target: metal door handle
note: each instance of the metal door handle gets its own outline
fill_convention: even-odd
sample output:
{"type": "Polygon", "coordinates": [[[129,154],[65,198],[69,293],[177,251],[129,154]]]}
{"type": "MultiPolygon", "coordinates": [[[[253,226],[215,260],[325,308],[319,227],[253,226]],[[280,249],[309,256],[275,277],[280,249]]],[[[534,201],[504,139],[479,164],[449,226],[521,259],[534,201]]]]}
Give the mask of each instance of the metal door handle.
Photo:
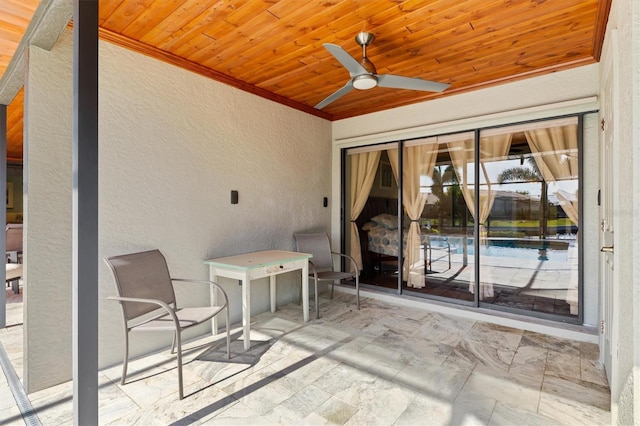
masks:
{"type": "Polygon", "coordinates": [[[602,247],[600,251],[603,252],[609,253],[613,253],[614,251],[614,247],[612,246],[604,246],[606,247],[602,247]]]}

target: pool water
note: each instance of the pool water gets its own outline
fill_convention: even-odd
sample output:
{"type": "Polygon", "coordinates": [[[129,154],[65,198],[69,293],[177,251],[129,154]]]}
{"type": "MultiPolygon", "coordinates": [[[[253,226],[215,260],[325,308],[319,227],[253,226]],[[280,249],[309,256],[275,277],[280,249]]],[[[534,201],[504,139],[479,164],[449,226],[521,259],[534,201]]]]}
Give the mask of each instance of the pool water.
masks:
{"type": "MultiPolygon", "coordinates": [[[[567,262],[568,258],[568,250],[557,250],[553,249],[539,250],[537,248],[521,247],[513,247],[493,246],[480,246],[480,256],[502,257],[511,258],[561,262],[567,262]]],[[[470,253],[473,253],[473,247],[471,247],[470,253]]]]}
{"type": "MultiPolygon", "coordinates": [[[[488,245],[482,244],[480,247],[480,255],[484,256],[523,259],[543,261],[564,262],[568,262],[568,242],[546,241],[533,240],[525,241],[503,240],[491,240],[488,245]],[[542,249],[539,247],[547,247],[542,249]]],[[[462,254],[463,250],[461,244],[454,244],[452,246],[452,253],[462,254]]],[[[468,255],[473,257],[474,251],[473,241],[470,238],[468,241],[468,255]]]]}

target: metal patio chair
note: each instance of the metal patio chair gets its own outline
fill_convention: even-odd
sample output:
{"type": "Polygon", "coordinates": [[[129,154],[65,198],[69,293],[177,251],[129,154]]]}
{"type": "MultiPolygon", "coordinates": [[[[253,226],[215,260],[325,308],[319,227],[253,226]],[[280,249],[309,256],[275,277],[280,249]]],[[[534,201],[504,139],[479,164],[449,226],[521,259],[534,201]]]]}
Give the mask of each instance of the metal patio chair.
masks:
{"type": "Polygon", "coordinates": [[[177,355],[179,398],[183,400],[182,353],[182,331],[211,319],[224,310],[226,314],[226,334],[227,358],[230,358],[230,328],[228,299],[226,293],[217,283],[209,281],[171,278],[164,257],[158,249],[110,257],[104,259],[111,269],[119,295],[107,298],[120,302],[124,321],[125,340],[123,368],[121,384],[125,385],[129,352],[129,333],[133,331],[173,332],[171,350],[172,355],[177,348],[177,355]],[[225,302],[217,306],[178,308],[173,286],[173,282],[185,282],[209,284],[224,296],[217,299],[225,302]]]}
{"type": "Polygon", "coordinates": [[[315,297],[316,319],[319,319],[318,298],[317,286],[318,282],[327,281],[331,281],[331,298],[333,298],[334,285],[336,280],[349,279],[355,279],[357,309],[359,309],[359,266],[355,260],[351,256],[344,254],[331,251],[330,241],[327,233],[298,233],[294,235],[296,243],[296,251],[301,252],[308,253],[313,255],[309,262],[309,277],[313,278],[315,286],[315,297]],[[334,255],[349,260],[349,265],[354,272],[344,272],[334,270],[333,261],[334,255]]]}

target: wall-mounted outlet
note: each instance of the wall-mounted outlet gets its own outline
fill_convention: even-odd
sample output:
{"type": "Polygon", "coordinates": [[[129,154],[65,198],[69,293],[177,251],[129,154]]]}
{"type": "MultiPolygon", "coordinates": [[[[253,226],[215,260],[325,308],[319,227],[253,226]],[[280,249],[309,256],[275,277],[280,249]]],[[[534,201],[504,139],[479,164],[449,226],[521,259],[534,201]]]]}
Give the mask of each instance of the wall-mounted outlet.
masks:
{"type": "Polygon", "coordinates": [[[231,204],[238,204],[238,198],[239,200],[238,191],[236,190],[232,190],[231,193],[231,204]]]}
{"type": "Polygon", "coordinates": [[[323,199],[323,207],[327,207],[328,205],[328,199],[329,198],[325,197],[323,199]]]}

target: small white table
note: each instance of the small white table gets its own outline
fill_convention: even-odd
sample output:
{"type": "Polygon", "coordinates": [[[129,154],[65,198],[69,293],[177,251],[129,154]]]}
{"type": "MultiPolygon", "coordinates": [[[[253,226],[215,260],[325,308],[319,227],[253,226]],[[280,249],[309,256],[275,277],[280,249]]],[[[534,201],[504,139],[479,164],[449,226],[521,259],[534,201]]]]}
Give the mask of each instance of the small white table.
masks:
{"type": "MultiPolygon", "coordinates": [[[[303,319],[306,323],[309,319],[308,260],[313,255],[304,253],[275,250],[269,250],[207,260],[204,262],[210,267],[210,280],[215,282],[218,276],[241,280],[242,287],[243,333],[245,351],[250,349],[250,285],[252,280],[266,277],[270,277],[270,297],[271,311],[275,313],[276,305],[276,275],[300,269],[302,273],[303,319]]],[[[214,335],[218,332],[217,320],[215,316],[212,325],[214,335]]],[[[215,304],[215,291],[212,291],[212,304],[215,304]]]]}

